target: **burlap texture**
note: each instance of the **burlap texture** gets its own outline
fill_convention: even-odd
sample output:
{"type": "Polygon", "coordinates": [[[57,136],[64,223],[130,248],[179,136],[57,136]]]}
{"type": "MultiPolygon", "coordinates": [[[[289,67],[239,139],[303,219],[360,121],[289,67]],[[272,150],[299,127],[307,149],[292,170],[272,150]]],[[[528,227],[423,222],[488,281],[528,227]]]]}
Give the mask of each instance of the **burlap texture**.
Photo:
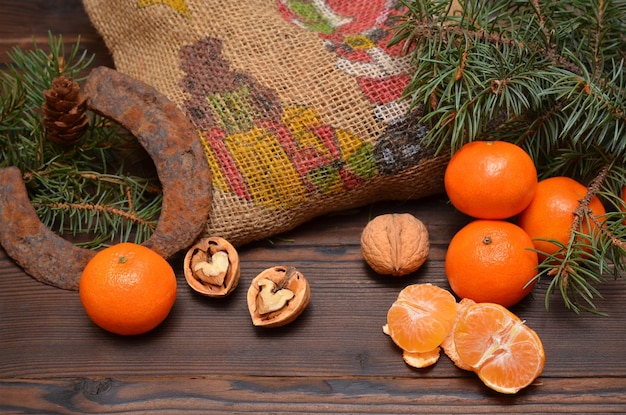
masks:
{"type": "Polygon", "coordinates": [[[192,120],[206,149],[207,160],[213,173],[214,200],[206,234],[225,237],[236,246],[283,232],[319,215],[380,200],[403,200],[419,198],[442,191],[443,174],[447,160],[445,156],[435,158],[419,143],[425,132],[416,114],[407,114],[407,104],[397,99],[409,78],[409,60],[398,51],[387,47],[396,10],[392,0],[245,0],[83,0],[86,11],[110,50],[118,70],[154,86],[168,97],[192,120]]]}

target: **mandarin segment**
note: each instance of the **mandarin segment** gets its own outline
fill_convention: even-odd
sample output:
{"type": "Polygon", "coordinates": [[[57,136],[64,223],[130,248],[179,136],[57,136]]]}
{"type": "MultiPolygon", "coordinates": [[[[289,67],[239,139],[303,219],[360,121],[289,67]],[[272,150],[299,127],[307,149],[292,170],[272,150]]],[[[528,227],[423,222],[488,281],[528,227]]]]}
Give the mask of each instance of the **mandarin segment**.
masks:
{"type": "Polygon", "coordinates": [[[453,333],[456,352],[463,363],[472,368],[487,386],[501,393],[513,394],[531,384],[542,372],[545,362],[545,354],[542,343],[538,335],[514,314],[501,305],[490,303],[477,303],[466,308],[455,325],[453,333]]]}
{"type": "Polygon", "coordinates": [[[441,347],[446,355],[450,358],[455,365],[461,369],[470,371],[473,369],[468,365],[462,361],[457,352],[454,341],[454,329],[456,325],[460,318],[468,307],[476,303],[470,299],[465,298],[457,303],[457,310],[455,319],[452,328],[442,343],[441,347]]]}
{"type": "Polygon", "coordinates": [[[451,328],[456,314],[456,300],[448,291],[431,284],[414,284],[406,287],[399,294],[397,299],[390,308],[387,314],[387,331],[392,340],[402,349],[410,353],[422,353],[429,352],[438,347],[447,335],[451,328]]]}
{"type": "Polygon", "coordinates": [[[439,360],[441,348],[438,347],[428,352],[420,353],[414,353],[403,351],[403,359],[406,364],[413,367],[418,368],[423,368],[431,366],[435,364],[439,360]]]}
{"type": "Polygon", "coordinates": [[[501,305],[493,303],[478,303],[470,299],[464,298],[457,303],[452,296],[453,304],[449,303],[448,291],[429,284],[414,284],[403,289],[389,311],[387,322],[383,327],[383,332],[391,337],[403,351],[403,360],[407,365],[417,368],[424,368],[434,364],[439,360],[441,348],[457,367],[476,373],[486,386],[501,393],[513,394],[533,383],[542,372],[545,362],[545,353],[539,336],[514,314],[501,305]],[[438,318],[445,319],[450,318],[447,333],[442,340],[438,341],[439,329],[445,324],[438,318]],[[418,350],[406,348],[417,346],[422,349],[418,350]],[[411,317],[406,314],[415,313],[411,317]]]}
{"type": "MultiPolygon", "coordinates": [[[[441,347],[437,347],[431,351],[425,352],[410,352],[403,350],[403,359],[406,364],[413,367],[418,368],[422,368],[434,365],[439,359],[441,350],[441,347]]],[[[389,335],[389,328],[386,323],[382,328],[384,334],[389,335]]]]}

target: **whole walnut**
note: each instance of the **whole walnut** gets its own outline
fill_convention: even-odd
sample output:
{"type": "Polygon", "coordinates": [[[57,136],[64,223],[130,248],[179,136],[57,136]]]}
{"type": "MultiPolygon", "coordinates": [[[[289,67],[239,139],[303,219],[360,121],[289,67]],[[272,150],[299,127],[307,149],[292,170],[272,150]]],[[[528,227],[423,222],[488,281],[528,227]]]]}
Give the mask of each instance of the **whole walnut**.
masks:
{"type": "Polygon", "coordinates": [[[376,217],[369,222],[364,229],[361,236],[361,248],[364,259],[373,270],[382,275],[402,276],[414,272],[420,268],[426,260],[429,253],[429,235],[426,227],[419,219],[408,213],[401,214],[384,214],[376,217]]]}

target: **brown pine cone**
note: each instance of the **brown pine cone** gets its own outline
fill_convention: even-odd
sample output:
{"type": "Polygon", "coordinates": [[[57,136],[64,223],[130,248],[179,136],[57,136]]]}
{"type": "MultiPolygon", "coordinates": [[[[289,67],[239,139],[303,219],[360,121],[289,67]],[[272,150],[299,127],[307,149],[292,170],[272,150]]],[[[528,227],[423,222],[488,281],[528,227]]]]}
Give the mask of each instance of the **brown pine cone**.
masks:
{"type": "Polygon", "coordinates": [[[79,84],[62,75],[53,80],[51,88],[44,91],[45,102],[42,107],[43,115],[43,124],[49,139],[55,143],[67,146],[73,145],[80,140],[89,125],[89,120],[86,114],[86,105],[87,97],[81,93],[79,84]]]}

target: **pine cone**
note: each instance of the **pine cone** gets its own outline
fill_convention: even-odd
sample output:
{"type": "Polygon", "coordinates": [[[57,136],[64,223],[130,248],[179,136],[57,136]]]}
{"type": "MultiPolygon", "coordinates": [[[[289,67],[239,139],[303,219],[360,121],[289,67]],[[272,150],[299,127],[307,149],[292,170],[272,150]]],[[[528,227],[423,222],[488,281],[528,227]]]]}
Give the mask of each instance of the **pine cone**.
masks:
{"type": "Polygon", "coordinates": [[[43,115],[43,124],[49,139],[55,143],[67,146],[73,145],[80,140],[89,125],[89,120],[86,114],[86,105],[87,97],[81,93],[79,84],[68,78],[62,75],[53,80],[51,88],[44,91],[45,102],[42,107],[43,115]]]}

